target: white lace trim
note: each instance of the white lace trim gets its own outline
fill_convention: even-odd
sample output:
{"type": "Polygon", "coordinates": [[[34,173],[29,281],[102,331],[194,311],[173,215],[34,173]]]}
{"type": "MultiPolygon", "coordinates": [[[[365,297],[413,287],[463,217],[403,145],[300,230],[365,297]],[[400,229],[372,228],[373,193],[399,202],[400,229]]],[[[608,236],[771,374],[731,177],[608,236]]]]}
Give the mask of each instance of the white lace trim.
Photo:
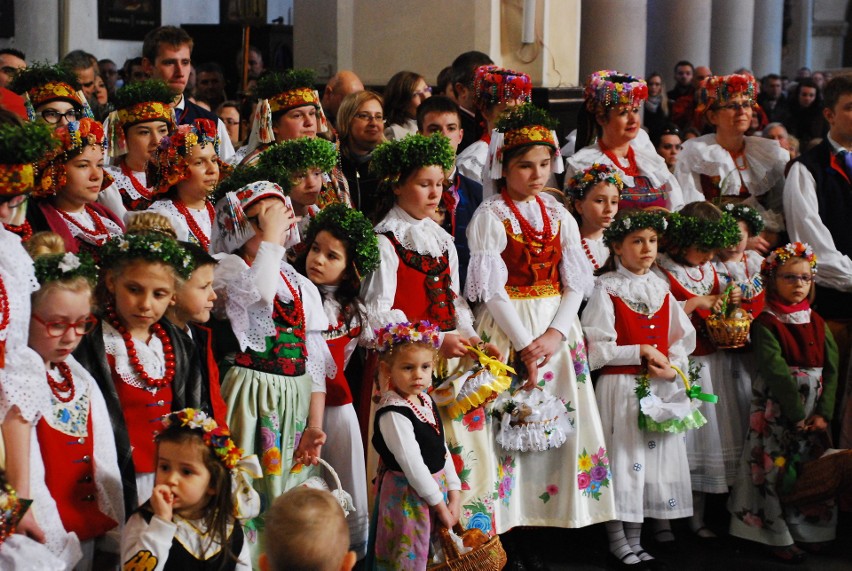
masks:
{"type": "Polygon", "coordinates": [[[669,292],[669,284],[651,271],[642,275],[635,274],[626,269],[619,263],[616,271],[603,274],[597,280],[597,284],[610,294],[623,300],[633,309],[644,306],[647,310],[647,314],[656,313],[662,306],[669,292]]]}
{"type": "Polygon", "coordinates": [[[123,234],[122,229],[117,224],[107,217],[94,212],[103,223],[107,232],[106,234],[94,234],[95,224],[92,216],[85,209],[79,212],[64,212],[69,216],[87,230],[83,230],[63,217],[63,220],[72,236],[85,242],[97,246],[105,240],[111,237],[123,234]]]}
{"type": "MultiPolygon", "coordinates": [[[[111,186],[114,186],[132,199],[136,200],[144,198],[136,189],[129,177],[124,174],[119,166],[108,166],[104,169],[113,177],[114,181],[111,186]]],[[[145,172],[132,171],[132,173],[140,184],[150,191],[151,189],[147,184],[147,176],[145,172]]]]}
{"type": "Polygon", "coordinates": [[[220,307],[224,306],[225,313],[242,350],[264,351],[266,338],[275,334],[276,329],[272,317],[271,304],[264,303],[255,284],[253,270],[235,253],[221,257],[215,273],[215,288],[220,297],[216,304],[220,307]]]}
{"type": "Polygon", "coordinates": [[[718,272],[724,274],[733,282],[740,286],[743,291],[743,298],[749,301],[764,291],[764,286],[760,270],[763,258],[760,254],[752,250],[746,250],[744,254],[746,260],[722,262],[718,259],[715,263],[718,272]]]}
{"type": "Polygon", "coordinates": [[[809,308],[804,310],[788,313],[780,313],[774,310],[771,306],[767,305],[765,310],[777,318],[781,323],[798,325],[803,324],[807,324],[811,322],[811,309],[809,308]]]}
{"type": "Polygon", "coordinates": [[[416,220],[398,206],[394,206],[384,219],[376,225],[375,230],[376,234],[392,233],[396,240],[401,244],[403,248],[417,252],[418,254],[439,257],[445,254],[454,244],[452,236],[444,230],[430,218],[416,220]]]}
{"type": "MultiPolygon", "coordinates": [[[[87,422],[89,411],[89,396],[91,389],[87,379],[76,376],[71,370],[71,379],[75,397],[68,402],[62,402],[51,392],[50,398],[52,406],[49,414],[45,414],[44,418],[48,425],[60,432],[76,437],[88,437],[87,422]]],[[[45,372],[56,382],[63,382],[59,369],[53,368],[45,372]]]]}
{"type": "MultiPolygon", "coordinates": [[[[520,224],[501,195],[495,195],[482,203],[481,207],[492,213],[502,223],[508,221],[514,234],[518,235],[522,233],[520,224]]],[[[540,208],[537,201],[532,200],[525,202],[512,201],[521,214],[531,225],[536,232],[542,230],[544,224],[540,208]]],[[[550,221],[552,230],[551,236],[556,234],[560,230],[563,217],[567,212],[555,199],[546,194],[539,194],[544,204],[546,213],[550,221]]]]}
{"type": "Polygon", "coordinates": [[[465,297],[471,301],[481,301],[486,302],[498,295],[504,289],[508,279],[508,270],[499,252],[478,252],[471,255],[469,260],[467,280],[465,286],[465,297]]]}
{"type": "MultiPolygon", "coordinates": [[[[562,284],[574,291],[582,294],[584,298],[590,297],[594,287],[594,275],[585,253],[579,243],[570,245],[566,245],[563,239],[563,248],[562,257],[559,268],[562,284]]],[[[567,227],[562,230],[567,232],[567,227]]]]}
{"type": "Polygon", "coordinates": [[[675,262],[665,254],[661,254],[657,260],[658,265],[669,273],[685,288],[696,295],[709,295],[713,288],[715,280],[715,268],[711,262],[707,262],[701,266],[691,267],[684,266],[675,262]],[[696,280],[696,275],[702,279],[696,280]]]}
{"type": "MultiPolygon", "coordinates": [[[[150,391],[153,395],[160,389],[152,387],[139,380],[133,367],[131,366],[127,352],[127,348],[121,335],[112,325],[103,321],[103,337],[106,353],[114,357],[115,365],[115,372],[123,382],[133,387],[150,391]]],[[[157,336],[153,335],[147,344],[134,337],[133,341],[137,356],[145,371],[152,379],[161,378],[165,373],[165,357],[162,343],[157,336]]]]}

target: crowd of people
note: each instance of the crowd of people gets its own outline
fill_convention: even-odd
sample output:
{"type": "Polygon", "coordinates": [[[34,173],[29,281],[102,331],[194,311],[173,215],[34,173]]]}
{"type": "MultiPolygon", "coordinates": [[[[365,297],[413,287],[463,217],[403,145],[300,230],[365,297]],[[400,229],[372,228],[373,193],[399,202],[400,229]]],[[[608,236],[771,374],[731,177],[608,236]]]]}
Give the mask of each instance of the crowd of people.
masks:
{"type": "Polygon", "coordinates": [[[378,94],[350,71],[339,71],[319,93],[312,70],[266,70],[257,49],[247,54],[249,89],[232,101],[220,64],[192,65],[192,37],[168,25],[146,35],[141,56],[122,66],[76,50],[55,65],[30,63],[12,48],[0,52],[0,417],[4,450],[0,567],[51,569],[423,569],[469,549],[455,533],[500,539],[469,553],[510,569],[547,569],[534,540],[540,527],[575,528],[603,524],[612,566],[631,569],[666,569],[662,553],[679,544],[670,523],[681,518],[702,542],[727,534],[765,546],[767,558],[794,563],[831,548],[840,511],[852,509],[852,394],[848,381],[852,345],[852,191],[852,77],[800,72],[791,86],[772,73],[759,83],[747,69],[724,75],[679,61],[671,92],[658,72],[643,78],[609,69],[588,76],[576,129],[561,146],[553,116],[532,104],[529,75],[497,66],[482,52],[461,53],[431,85],[419,72],[399,71],[378,94]],[[730,527],[712,530],[704,519],[709,494],[727,495],[730,527]]]}

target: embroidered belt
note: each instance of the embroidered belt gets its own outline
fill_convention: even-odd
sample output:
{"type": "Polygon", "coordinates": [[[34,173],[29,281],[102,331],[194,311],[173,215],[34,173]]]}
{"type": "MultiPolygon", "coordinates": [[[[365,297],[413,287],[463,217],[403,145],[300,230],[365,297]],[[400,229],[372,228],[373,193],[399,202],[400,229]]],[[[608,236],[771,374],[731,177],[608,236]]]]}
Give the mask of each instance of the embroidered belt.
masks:
{"type": "Polygon", "coordinates": [[[505,286],[506,291],[511,299],[524,299],[543,298],[561,296],[561,288],[551,283],[528,286],[505,286]]]}
{"type": "Polygon", "coordinates": [[[235,364],[239,366],[261,372],[292,377],[304,375],[306,371],[306,359],[302,358],[289,358],[281,357],[270,359],[260,357],[256,354],[243,352],[237,352],[235,356],[235,364]]]}

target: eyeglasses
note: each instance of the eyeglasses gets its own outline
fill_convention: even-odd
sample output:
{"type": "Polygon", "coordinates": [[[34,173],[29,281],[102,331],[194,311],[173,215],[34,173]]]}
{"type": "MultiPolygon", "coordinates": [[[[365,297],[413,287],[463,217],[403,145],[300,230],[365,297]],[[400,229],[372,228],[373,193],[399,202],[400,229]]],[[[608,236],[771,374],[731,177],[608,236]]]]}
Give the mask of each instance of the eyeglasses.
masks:
{"type": "Polygon", "coordinates": [[[80,112],[75,109],[71,109],[63,113],[57,111],[52,109],[48,109],[41,112],[41,115],[45,122],[49,124],[56,124],[60,123],[63,117],[69,122],[79,120],[80,116],[80,112]]]}
{"type": "Polygon", "coordinates": [[[742,109],[750,109],[754,107],[755,103],[753,100],[747,100],[741,103],[732,103],[725,105],[719,105],[715,108],[719,110],[724,110],[729,109],[738,112],[742,109]]]}
{"type": "Polygon", "coordinates": [[[423,97],[427,95],[432,93],[432,87],[428,86],[422,90],[417,91],[413,92],[412,96],[418,96],[423,97]]]}
{"type": "Polygon", "coordinates": [[[372,121],[376,121],[378,123],[382,123],[384,119],[383,114],[379,113],[371,115],[370,113],[364,112],[359,112],[354,115],[354,118],[368,123],[372,121]]]}
{"type": "Polygon", "coordinates": [[[15,195],[13,196],[0,196],[0,205],[7,204],[10,209],[16,208],[22,205],[27,199],[27,195],[15,195]]]}
{"type": "Polygon", "coordinates": [[[813,275],[809,274],[798,275],[796,274],[786,274],[780,274],[777,276],[786,282],[791,285],[796,285],[800,281],[805,284],[809,284],[814,280],[813,275]]]}
{"type": "Polygon", "coordinates": [[[96,317],[92,315],[74,323],[62,321],[55,321],[47,322],[34,313],[31,318],[44,326],[48,337],[57,338],[64,336],[72,328],[77,335],[81,336],[86,334],[93,330],[98,321],[96,317]]]}

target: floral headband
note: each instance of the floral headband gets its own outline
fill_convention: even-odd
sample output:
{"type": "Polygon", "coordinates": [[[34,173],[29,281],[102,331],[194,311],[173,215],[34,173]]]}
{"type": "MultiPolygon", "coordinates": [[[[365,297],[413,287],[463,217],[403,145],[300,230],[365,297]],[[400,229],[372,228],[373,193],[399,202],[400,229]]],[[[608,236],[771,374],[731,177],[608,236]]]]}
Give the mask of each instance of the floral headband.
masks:
{"type": "Polygon", "coordinates": [[[440,347],[441,343],[439,333],[440,329],[426,320],[417,322],[402,322],[388,325],[375,331],[375,348],[380,353],[389,353],[398,345],[413,343],[422,343],[436,350],[440,347]]]}
{"type": "Polygon", "coordinates": [[[702,81],[695,93],[696,106],[695,111],[696,116],[700,117],[709,109],[720,104],[724,104],[737,94],[742,94],[755,101],[759,91],[758,83],[753,76],[748,74],[733,74],[726,76],[710,76],[702,81]]]}
{"type": "Polygon", "coordinates": [[[93,114],[85,97],[79,87],[75,74],[69,69],[60,65],[33,64],[17,73],[10,86],[11,90],[22,96],[29,120],[36,121],[38,117],[35,112],[35,108],[52,101],[67,101],[82,111],[84,117],[93,118],[93,114]]]}
{"type": "Polygon", "coordinates": [[[728,213],[737,220],[745,222],[751,235],[754,236],[760,233],[764,228],[764,222],[761,216],[757,210],[744,204],[728,203],[723,206],[723,211],[728,213]]]}
{"type": "Polygon", "coordinates": [[[812,273],[817,273],[818,269],[817,258],[813,250],[809,244],[800,242],[794,242],[778,248],[772,251],[763,261],[761,265],[761,273],[766,279],[774,276],[778,268],[790,259],[796,257],[803,259],[809,263],[812,273]]]}
{"type": "Polygon", "coordinates": [[[105,268],[112,268],[120,261],[131,259],[142,259],[154,262],[162,262],[172,267],[184,279],[188,279],[194,269],[194,262],[192,256],[174,240],[158,232],[132,233],[112,237],[101,248],[99,253],[101,262],[105,268]]]}
{"type": "Polygon", "coordinates": [[[41,161],[45,155],[50,155],[59,142],[53,138],[52,131],[47,125],[39,123],[27,123],[22,125],[0,125],[0,196],[14,196],[24,194],[33,190],[36,178],[33,164],[41,161]]]}
{"type": "Polygon", "coordinates": [[[483,178],[484,197],[490,196],[494,191],[492,180],[500,180],[503,176],[503,164],[505,153],[513,149],[536,145],[548,146],[553,156],[551,164],[551,171],[555,173],[562,173],[564,168],[563,161],[558,157],[559,149],[558,140],[554,130],[556,122],[547,112],[530,103],[526,103],[521,105],[509,108],[497,122],[496,128],[492,133],[486,165],[487,172],[483,178]]]}
{"type": "Polygon", "coordinates": [[[177,129],[162,139],[149,167],[150,181],[153,187],[158,194],[166,193],[170,188],[189,177],[189,163],[195,146],[203,147],[209,144],[213,145],[220,168],[220,179],[225,177],[231,171],[231,167],[219,159],[219,138],[216,124],[211,119],[197,119],[191,124],[179,125],[177,129]]]}
{"type": "Polygon", "coordinates": [[[36,279],[42,287],[49,282],[68,280],[78,277],[84,277],[92,286],[96,284],[98,276],[98,270],[92,257],[87,253],[83,252],[76,254],[68,252],[64,254],[55,254],[39,256],[34,260],[34,267],[36,279]]]}
{"type": "Polygon", "coordinates": [[[313,88],[315,77],[313,70],[307,69],[294,69],[280,73],[276,72],[268,73],[258,80],[253,93],[259,100],[254,114],[248,147],[253,150],[260,144],[267,144],[276,141],[272,128],[272,114],[276,112],[285,112],[298,107],[310,105],[317,109],[318,132],[326,132],[328,128],[327,120],[322,110],[319,93],[313,88]]]}
{"type": "Polygon", "coordinates": [[[594,163],[592,166],[578,173],[571,178],[567,190],[567,194],[576,199],[583,199],[586,193],[594,186],[600,183],[606,183],[614,185],[620,193],[624,187],[624,183],[621,177],[621,172],[608,164],[594,163]]]}
{"type": "MultiPolygon", "coordinates": [[[[86,146],[100,145],[102,153],[106,142],[103,125],[93,119],[85,118],[56,128],[53,132],[54,139],[59,143],[55,151],[45,156],[40,166],[40,185],[34,192],[34,196],[38,197],[54,195],[67,184],[67,174],[65,163],[80,154],[86,146]]],[[[114,179],[105,171],[100,190],[106,189],[114,179]]]]}
{"type": "Polygon", "coordinates": [[[593,114],[604,112],[610,108],[622,105],[636,106],[648,98],[648,90],[645,80],[613,70],[601,70],[590,75],[586,82],[584,92],[586,109],[593,114]]]}
{"type": "Polygon", "coordinates": [[[418,134],[411,134],[402,139],[392,140],[381,144],[373,151],[370,169],[378,175],[382,181],[398,182],[402,172],[410,171],[418,167],[439,166],[445,171],[450,171],[455,163],[455,153],[447,137],[440,134],[425,136],[418,134]]]}
{"type": "Polygon", "coordinates": [[[668,244],[682,248],[693,246],[706,250],[716,250],[729,247],[740,241],[740,230],[736,220],[731,214],[724,212],[718,220],[710,220],[693,216],[684,215],[677,212],[673,212],[668,215],[669,225],[665,236],[668,244]]]}
{"type": "Polygon", "coordinates": [[[161,421],[164,430],[173,427],[201,431],[204,444],[210,448],[230,473],[234,515],[237,519],[244,520],[256,517],[260,510],[260,497],[251,485],[250,479],[262,477],[262,471],[256,455],[243,456],[243,451],[234,442],[227,426],[220,426],[214,418],[208,416],[204,411],[191,408],[186,408],[163,416],[161,421]]]}
{"type": "Polygon", "coordinates": [[[664,213],[659,211],[647,210],[636,210],[615,219],[609,227],[604,230],[604,240],[607,245],[622,241],[628,234],[644,229],[653,229],[660,237],[665,232],[668,226],[668,222],[664,213]]]}
{"type": "Polygon", "coordinates": [[[525,102],[531,102],[532,83],[529,75],[494,65],[479,66],[475,71],[474,85],[475,99],[479,104],[494,105],[516,100],[521,100],[525,102]]]}
{"type": "Polygon", "coordinates": [[[321,210],[312,218],[308,227],[306,241],[310,243],[323,230],[344,235],[346,241],[353,246],[355,253],[353,263],[360,278],[372,272],[380,265],[380,255],[377,238],[372,225],[362,212],[341,203],[335,203],[327,206],[321,210]]]}
{"type": "Polygon", "coordinates": [[[116,108],[109,116],[109,153],[111,157],[120,156],[127,153],[126,142],[126,130],[130,127],[139,123],[154,121],[162,121],[167,125],[170,132],[176,128],[176,118],[171,104],[174,99],[174,93],[164,81],[152,79],[127,85],[118,89],[112,101],[116,108]]]}

